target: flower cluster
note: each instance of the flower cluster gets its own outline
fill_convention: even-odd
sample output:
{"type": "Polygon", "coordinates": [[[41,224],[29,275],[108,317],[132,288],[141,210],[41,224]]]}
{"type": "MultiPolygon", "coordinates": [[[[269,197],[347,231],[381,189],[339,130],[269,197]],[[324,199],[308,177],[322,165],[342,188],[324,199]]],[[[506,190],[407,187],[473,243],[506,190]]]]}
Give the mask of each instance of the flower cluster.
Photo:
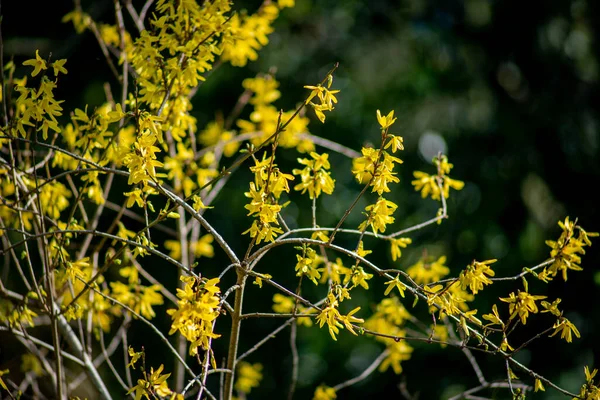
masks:
{"type": "MultiPolygon", "coordinates": [[[[313,308],[309,308],[297,303],[296,299],[290,296],[285,296],[281,294],[277,293],[273,297],[273,311],[280,313],[292,313],[295,309],[297,314],[311,314],[317,311],[313,308]]],[[[313,323],[312,319],[308,317],[298,317],[296,321],[299,325],[303,325],[307,327],[312,327],[313,323]]]]}
{"type": "Polygon", "coordinates": [[[392,153],[403,149],[402,142],[402,138],[388,133],[389,128],[395,121],[393,110],[387,116],[383,117],[378,109],[377,111],[377,118],[382,130],[382,139],[381,148],[377,150],[365,146],[362,150],[362,157],[354,158],[352,171],[359,183],[367,182],[367,186],[372,187],[372,192],[378,192],[379,197],[375,204],[370,205],[365,208],[366,221],[360,224],[359,230],[363,231],[370,225],[374,233],[385,232],[387,225],[392,223],[396,220],[392,215],[398,206],[393,202],[381,197],[384,192],[390,192],[389,183],[398,183],[399,179],[393,171],[396,163],[402,163],[402,160],[389,154],[389,153],[383,149],[392,146],[392,153]]]}
{"type": "Polygon", "coordinates": [[[213,332],[213,326],[214,322],[219,315],[220,305],[220,300],[219,296],[220,290],[218,286],[219,278],[214,278],[209,280],[192,277],[181,276],[181,281],[185,284],[183,289],[177,289],[177,309],[170,309],[166,312],[172,317],[172,323],[169,335],[179,331],[190,342],[189,355],[197,355],[199,346],[205,351],[209,349],[209,339],[221,337],[213,332]]]}
{"type": "Polygon", "coordinates": [[[315,199],[319,197],[321,193],[332,194],[334,189],[335,180],[331,178],[329,170],[330,168],[330,164],[327,153],[321,154],[314,152],[309,152],[312,159],[302,158],[297,159],[299,163],[305,166],[303,169],[295,169],[291,172],[295,175],[300,175],[301,182],[294,187],[294,190],[299,191],[303,194],[308,191],[310,199],[315,199]]]}
{"type": "Polygon", "coordinates": [[[437,175],[432,175],[419,171],[415,171],[413,174],[416,179],[411,182],[414,186],[416,191],[421,191],[422,198],[430,197],[435,200],[441,200],[442,195],[446,200],[449,196],[449,192],[450,188],[457,190],[461,190],[464,186],[464,182],[457,180],[451,179],[448,175],[453,167],[453,164],[449,163],[446,155],[439,155],[434,158],[433,161],[437,168],[437,175]]]}
{"type": "Polygon", "coordinates": [[[418,262],[407,269],[408,275],[418,284],[428,284],[439,281],[450,273],[450,269],[445,265],[447,260],[446,256],[441,256],[436,260],[429,257],[422,257],[418,262]]]}
{"type": "Polygon", "coordinates": [[[394,238],[390,239],[390,248],[391,252],[392,260],[395,261],[401,257],[402,253],[401,248],[406,248],[410,243],[411,245],[412,241],[410,238],[401,238],[403,237],[395,239],[394,238]]]}
{"type": "Polygon", "coordinates": [[[316,389],[312,400],[334,400],[338,397],[337,396],[335,389],[331,387],[329,387],[325,385],[320,385],[316,389]]]}
{"type": "Polygon", "coordinates": [[[249,233],[250,237],[254,239],[256,244],[260,244],[262,240],[269,241],[274,241],[276,236],[284,231],[279,226],[278,216],[283,206],[277,203],[281,194],[290,190],[288,181],[295,179],[292,175],[281,172],[274,162],[274,155],[269,158],[265,156],[262,161],[255,159],[255,166],[250,168],[255,177],[254,182],[250,182],[250,190],[243,194],[251,200],[245,207],[249,211],[248,215],[252,215],[256,217],[251,227],[243,233],[249,233]]]}
{"type": "Polygon", "coordinates": [[[573,400],[579,399],[592,400],[596,400],[600,399],[600,385],[596,380],[595,384],[594,379],[598,371],[597,368],[590,372],[589,368],[585,365],[584,371],[586,378],[586,383],[582,385],[579,396],[577,398],[573,398],[573,400]]]}
{"type": "Polygon", "coordinates": [[[326,87],[319,84],[316,86],[312,86],[308,85],[303,87],[312,91],[304,104],[310,104],[321,123],[325,123],[325,116],[324,111],[332,111],[334,108],[333,104],[337,102],[336,94],[340,92],[340,90],[330,90],[333,80],[332,75],[329,75],[326,87]],[[313,103],[312,101],[315,97],[319,99],[319,104],[313,103]]]}
{"type": "Polygon", "coordinates": [[[333,340],[337,340],[336,336],[339,332],[339,328],[345,328],[353,334],[357,335],[352,325],[354,323],[363,323],[365,320],[352,316],[361,309],[357,307],[351,311],[346,315],[342,315],[338,310],[339,303],[335,296],[332,292],[328,292],[326,305],[317,316],[316,319],[321,329],[326,323],[328,326],[329,332],[333,340]]]}
{"type": "Polygon", "coordinates": [[[412,317],[396,296],[388,298],[385,298],[377,305],[375,313],[365,322],[364,327],[368,329],[382,334],[386,336],[375,336],[376,340],[385,344],[389,353],[379,367],[380,371],[385,371],[391,366],[395,374],[400,374],[402,370],[401,362],[410,359],[413,349],[405,340],[400,339],[406,335],[404,328],[404,323],[412,317]],[[398,340],[392,339],[397,336],[398,340]]]}
{"type": "Polygon", "coordinates": [[[117,281],[109,283],[111,290],[111,297],[119,301],[132,309],[137,313],[142,315],[145,319],[151,319],[156,316],[153,306],[162,305],[164,301],[160,291],[163,288],[157,284],[149,286],[144,286],[140,284],[137,270],[134,266],[121,268],[120,272],[121,276],[127,278],[127,283],[117,281]]]}
{"type": "Polygon", "coordinates": [[[315,150],[314,144],[306,135],[308,131],[309,118],[299,115],[294,111],[288,111],[282,112],[272,103],[280,97],[280,93],[277,89],[279,84],[272,75],[245,79],[242,84],[246,90],[253,95],[248,101],[254,108],[250,115],[249,120],[238,119],[236,123],[241,133],[250,137],[250,141],[253,145],[258,146],[270,138],[278,130],[278,145],[284,148],[296,148],[300,153],[310,152],[315,150]],[[285,124],[285,129],[281,130],[279,124],[285,124]]]}
{"type": "MultiPolygon", "coordinates": [[[[426,291],[427,301],[432,313],[438,310],[439,314],[439,317],[442,318],[447,315],[457,315],[463,313],[469,312],[469,308],[466,302],[474,300],[474,296],[461,289],[460,285],[455,285],[456,281],[452,281],[445,286],[441,284],[425,286],[426,291]]],[[[471,317],[475,314],[472,310],[470,315],[471,317]]]]}
{"type": "Polygon", "coordinates": [[[166,381],[172,373],[162,374],[164,367],[162,363],[156,371],[152,366],[149,374],[144,371],[144,378],[137,380],[137,384],[128,391],[127,395],[134,393],[135,395],[135,400],[139,400],[143,397],[147,399],[156,398],[162,398],[170,395],[170,400],[183,400],[183,395],[174,393],[169,387],[166,381]]]}
{"type": "MultiPolygon", "coordinates": [[[[15,103],[15,109],[16,113],[12,119],[9,131],[13,136],[18,134],[24,137],[28,136],[25,127],[31,127],[38,131],[42,131],[42,136],[44,140],[48,139],[48,133],[49,129],[56,133],[60,133],[61,129],[58,124],[57,117],[62,115],[62,107],[59,105],[64,101],[57,101],[54,96],[54,89],[56,89],[59,74],[66,74],[67,70],[64,67],[66,60],[64,59],[49,63],[39,55],[39,50],[36,50],[36,58],[24,62],[23,65],[34,67],[30,77],[35,78],[40,72],[46,71],[50,65],[53,69],[54,80],[50,79],[48,74],[44,72],[42,75],[37,89],[26,87],[27,77],[16,81],[14,89],[19,95],[15,103]]],[[[14,72],[15,66],[11,63],[5,67],[14,72]]]]}
{"type": "Polygon", "coordinates": [[[510,320],[518,316],[522,324],[525,325],[530,313],[538,313],[538,308],[536,302],[538,300],[545,299],[547,296],[532,295],[526,291],[522,291],[518,290],[516,294],[513,292],[510,293],[508,298],[500,298],[500,300],[509,304],[510,320]]]}
{"type": "Polygon", "coordinates": [[[320,265],[321,259],[317,255],[315,250],[307,246],[303,246],[300,250],[302,250],[303,255],[296,254],[297,262],[295,269],[297,276],[306,276],[310,280],[316,285],[318,285],[317,279],[321,278],[321,272],[324,268],[318,268],[319,263],[320,265]]]}
{"type": "Polygon", "coordinates": [[[562,233],[557,241],[548,240],[546,243],[551,248],[550,257],[553,258],[553,263],[543,271],[539,275],[546,280],[551,279],[561,272],[564,281],[567,281],[567,270],[581,271],[581,258],[580,254],[585,254],[584,247],[592,245],[589,237],[597,237],[599,233],[591,232],[586,232],[582,227],[577,224],[577,220],[571,222],[567,216],[564,222],[560,221],[558,223],[562,230],[562,233]]]}
{"type": "Polygon", "coordinates": [[[252,364],[242,361],[236,365],[237,373],[237,379],[235,385],[235,389],[239,392],[246,394],[250,393],[251,389],[259,386],[262,379],[262,366],[260,363],[252,364]]]}
{"type": "Polygon", "coordinates": [[[484,285],[489,285],[493,282],[488,277],[493,277],[495,274],[493,270],[488,266],[494,263],[498,260],[493,259],[480,262],[474,261],[464,270],[460,273],[459,279],[462,289],[469,287],[474,295],[483,289],[484,285]]]}

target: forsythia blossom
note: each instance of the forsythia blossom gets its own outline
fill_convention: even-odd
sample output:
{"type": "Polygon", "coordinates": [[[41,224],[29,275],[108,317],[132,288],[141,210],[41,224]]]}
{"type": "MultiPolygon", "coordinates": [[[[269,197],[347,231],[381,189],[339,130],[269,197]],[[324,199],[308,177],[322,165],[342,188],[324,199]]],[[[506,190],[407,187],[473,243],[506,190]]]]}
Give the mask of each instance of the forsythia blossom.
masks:
{"type": "Polygon", "coordinates": [[[435,200],[441,200],[442,194],[446,200],[449,196],[449,192],[450,188],[457,190],[461,190],[464,186],[464,182],[452,179],[447,176],[454,164],[449,163],[447,156],[441,155],[433,159],[433,163],[437,166],[438,171],[437,175],[432,175],[419,171],[415,171],[413,174],[416,179],[411,182],[415,187],[415,190],[420,191],[423,198],[430,197],[435,200]]]}
{"type": "Polygon", "coordinates": [[[172,317],[172,323],[169,335],[178,331],[191,343],[189,350],[190,355],[197,355],[199,346],[204,350],[209,350],[209,339],[221,337],[213,332],[213,322],[219,315],[219,309],[220,299],[218,295],[220,292],[218,285],[220,279],[214,278],[209,280],[182,276],[181,281],[185,284],[183,289],[177,289],[177,309],[170,309],[166,312],[172,317]]]}
{"type": "Polygon", "coordinates": [[[300,175],[301,182],[294,187],[294,190],[299,191],[303,194],[308,191],[310,199],[318,198],[322,192],[328,194],[333,194],[335,180],[331,178],[329,170],[330,168],[330,163],[328,159],[329,155],[326,153],[320,155],[315,152],[310,152],[311,159],[302,158],[297,160],[301,164],[306,166],[302,169],[295,169],[292,171],[294,175],[300,175]]]}
{"type": "Polygon", "coordinates": [[[495,274],[493,270],[489,266],[489,265],[498,261],[494,259],[492,260],[488,260],[481,262],[474,261],[463,270],[458,278],[463,289],[469,287],[473,294],[476,294],[483,289],[484,285],[489,285],[493,282],[487,276],[493,277],[495,274]]]}
{"type": "Polygon", "coordinates": [[[557,241],[547,240],[546,244],[552,248],[550,256],[555,261],[541,273],[548,279],[555,276],[561,271],[564,281],[567,281],[567,271],[570,269],[576,271],[581,271],[581,258],[579,254],[585,254],[584,247],[591,246],[591,242],[588,237],[597,237],[599,233],[591,232],[587,232],[577,224],[577,220],[571,222],[567,216],[564,222],[559,221],[559,225],[563,231],[557,241]]]}
{"type": "Polygon", "coordinates": [[[334,109],[333,104],[338,102],[335,96],[341,90],[330,90],[333,79],[331,74],[328,77],[327,87],[325,87],[320,84],[316,86],[304,86],[304,88],[312,90],[305,103],[311,105],[319,120],[324,124],[325,118],[324,111],[331,111],[334,109]],[[316,97],[320,100],[320,104],[316,104],[311,101],[316,97]]]}
{"type": "Polygon", "coordinates": [[[516,294],[513,291],[508,298],[500,298],[500,300],[509,304],[509,311],[511,320],[517,316],[517,314],[521,321],[525,326],[529,313],[538,313],[538,308],[535,302],[537,300],[545,299],[547,296],[532,295],[525,291],[518,290],[516,294]]]}

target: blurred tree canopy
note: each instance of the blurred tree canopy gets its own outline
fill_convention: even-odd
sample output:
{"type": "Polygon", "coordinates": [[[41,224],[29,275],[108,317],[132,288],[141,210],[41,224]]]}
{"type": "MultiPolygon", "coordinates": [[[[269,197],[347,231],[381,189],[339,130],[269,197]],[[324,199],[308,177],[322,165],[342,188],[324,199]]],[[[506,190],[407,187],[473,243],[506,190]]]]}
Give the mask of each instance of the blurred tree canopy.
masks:
{"type": "MultiPolygon", "coordinates": [[[[399,171],[401,182],[390,199],[397,203],[396,226],[407,226],[435,214],[437,203],[422,200],[410,184],[412,171],[432,169],[431,158],[441,150],[454,164],[453,176],[466,182],[465,189],[449,198],[449,221],[416,233],[397,265],[407,268],[425,253],[434,256],[446,255],[453,274],[475,259],[496,258],[504,276],[547,259],[550,251],[543,241],[559,236],[557,221],[568,215],[591,231],[600,231],[600,210],[594,191],[600,182],[599,47],[600,2],[589,0],[549,0],[528,5],[516,0],[453,0],[441,2],[430,0],[296,0],[296,7],[283,12],[259,60],[243,70],[225,64],[213,72],[196,95],[193,114],[201,126],[231,110],[242,91],[241,80],[273,69],[281,85],[280,108],[291,108],[303,99],[304,86],[318,81],[335,62],[341,63],[335,77],[339,103],[324,125],[311,124],[310,132],[358,150],[364,144],[379,140],[375,110],[395,110],[398,117],[394,132],[405,138],[404,164],[399,171]]],[[[20,64],[39,50],[55,59],[68,58],[69,72],[58,88],[57,98],[65,99],[64,109],[105,102],[104,82],[115,83],[92,34],[77,35],[70,24],[63,24],[60,19],[72,9],[70,2],[2,1],[4,57],[20,64]]],[[[583,364],[598,366],[600,348],[596,340],[600,328],[598,287],[600,280],[598,243],[594,244],[583,261],[584,271],[572,275],[567,289],[558,279],[546,288],[553,299],[567,290],[581,294],[567,296],[563,309],[583,335],[568,346],[552,338],[538,340],[519,360],[571,391],[577,391],[583,379],[583,364]]],[[[403,382],[411,393],[420,392],[423,399],[446,397],[478,383],[461,351],[451,348],[441,352],[436,344],[414,344],[415,352],[399,377],[389,371],[372,377],[338,398],[349,399],[393,393],[399,399],[398,384],[403,382]]],[[[300,367],[298,398],[310,398],[314,386],[326,379],[331,385],[360,373],[378,353],[378,342],[345,334],[333,345],[326,330],[300,328],[299,333],[300,367]]],[[[246,248],[248,237],[236,236],[240,227],[248,225],[242,193],[250,176],[245,167],[236,173],[215,204],[229,209],[231,218],[214,223],[236,249],[246,248]]],[[[361,187],[350,177],[350,160],[331,155],[337,195],[320,200],[319,225],[334,225],[361,187]]],[[[289,350],[289,338],[283,333],[270,343],[271,350],[251,362],[263,362],[265,379],[253,395],[265,397],[274,386],[289,383],[289,350]]],[[[277,325],[264,322],[244,325],[240,347],[245,350],[277,325]]],[[[82,1],[82,6],[94,19],[114,23],[112,2],[82,1]]],[[[291,227],[309,222],[309,201],[296,201],[283,212],[291,227]]],[[[288,267],[292,281],[293,254],[277,250],[265,260],[268,271],[288,267]]],[[[365,240],[374,260],[383,266],[393,264],[387,246],[365,240]]],[[[247,299],[270,311],[272,291],[251,287],[247,299]]],[[[503,378],[503,361],[497,358],[481,357],[482,367],[503,378]]],[[[215,273],[226,260],[219,254],[197,268],[215,273]]],[[[497,284],[485,297],[491,300],[507,294],[510,287],[497,284]]],[[[355,228],[361,221],[360,211],[355,211],[345,223],[355,228]]],[[[282,165],[295,162],[295,154],[278,152],[282,165]]],[[[10,351],[0,343],[0,363],[10,362],[10,351]]],[[[257,9],[260,1],[237,2],[235,7],[257,9]]],[[[362,298],[363,310],[372,309],[376,299],[362,298]]],[[[549,390],[539,398],[565,398],[549,390]]],[[[175,282],[175,273],[167,272],[163,280],[175,282]]],[[[489,310],[492,302],[473,307],[489,310]]],[[[363,210],[367,200],[357,206],[363,210]]]]}

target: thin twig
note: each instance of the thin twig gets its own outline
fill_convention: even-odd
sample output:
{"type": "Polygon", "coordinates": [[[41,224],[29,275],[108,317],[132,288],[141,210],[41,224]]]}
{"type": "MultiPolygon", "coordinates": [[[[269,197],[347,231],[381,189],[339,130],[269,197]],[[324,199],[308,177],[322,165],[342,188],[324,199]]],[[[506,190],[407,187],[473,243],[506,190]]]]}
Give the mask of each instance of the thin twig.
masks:
{"type": "Polygon", "coordinates": [[[374,372],[381,363],[389,354],[389,350],[386,349],[359,375],[353,378],[339,384],[333,387],[336,392],[342,389],[353,385],[365,379],[373,372],[374,372]]]}

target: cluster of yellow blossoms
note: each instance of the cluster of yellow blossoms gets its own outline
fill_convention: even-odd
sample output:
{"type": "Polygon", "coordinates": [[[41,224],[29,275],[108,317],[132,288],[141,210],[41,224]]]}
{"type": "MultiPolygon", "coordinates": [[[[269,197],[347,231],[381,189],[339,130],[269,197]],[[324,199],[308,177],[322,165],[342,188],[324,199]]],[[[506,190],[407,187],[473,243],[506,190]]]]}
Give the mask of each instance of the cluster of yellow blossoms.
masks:
{"type": "Polygon", "coordinates": [[[244,207],[249,211],[248,215],[252,215],[256,218],[249,229],[243,233],[249,233],[251,238],[253,238],[256,244],[260,244],[262,240],[269,241],[274,241],[277,235],[284,232],[279,226],[278,216],[283,206],[277,203],[283,192],[289,192],[290,190],[288,181],[293,180],[293,175],[282,173],[274,162],[274,154],[268,159],[265,154],[261,162],[255,158],[255,165],[250,168],[254,175],[254,182],[250,182],[250,190],[243,194],[250,199],[250,203],[244,207]]]}
{"type": "MultiPolygon", "coordinates": [[[[245,208],[254,219],[248,231],[253,245],[273,241],[283,232],[280,212],[288,203],[280,204],[282,195],[290,192],[289,182],[300,177],[294,189],[314,200],[335,190],[335,181],[331,176],[329,154],[317,152],[308,132],[309,119],[299,111],[309,105],[321,123],[338,102],[331,73],[321,84],[304,86],[311,91],[298,110],[282,112],[273,103],[281,97],[277,80],[270,74],[244,79],[240,105],[251,104],[248,120],[217,118],[199,131],[190,98],[218,59],[240,67],[257,58],[281,9],[294,6],[294,0],[265,1],[254,14],[233,11],[229,0],[203,2],[158,0],[148,28],[135,38],[112,25],[97,24],[80,10],[68,14],[64,21],[72,21],[79,33],[96,27],[103,45],[111,48],[126,72],[128,67],[135,78],[138,95],[123,96],[121,103],[109,102],[94,109],[74,109],[67,124],[60,127],[57,117],[62,116],[62,102],[54,97],[59,75],[67,73],[64,60],[49,62],[36,53],[35,58],[24,62],[35,85],[28,85],[28,77],[14,80],[14,114],[2,132],[12,137],[49,139],[62,141],[63,151],[57,151],[51,161],[52,168],[71,171],[94,166],[82,172],[78,191],[56,180],[42,178],[23,172],[13,179],[8,169],[0,169],[0,195],[15,207],[0,205],[0,218],[5,226],[29,232],[33,231],[36,213],[53,221],[47,245],[58,301],[67,320],[81,320],[89,311],[96,334],[109,331],[114,318],[122,317],[126,310],[148,321],[156,316],[155,307],[164,304],[161,284],[142,285],[135,257],[147,255],[157,247],[150,239],[150,231],[132,232],[120,220],[112,227],[118,230],[111,246],[121,239],[135,248],[114,259],[115,249],[107,251],[107,265],[124,263],[119,270],[121,278],[107,283],[90,257],[74,255],[69,242],[89,225],[84,211],[84,223],[72,217],[59,220],[74,199],[84,195],[97,206],[105,205],[108,197],[99,178],[107,173],[105,167],[126,168],[128,189],[123,208],[136,206],[154,212],[149,196],[157,194],[165,180],[199,212],[206,208],[197,194],[219,175],[220,156],[232,157],[245,140],[254,162],[245,208]],[[291,174],[283,173],[274,161],[277,145],[309,154],[291,174]],[[272,155],[255,158],[255,148],[273,140],[272,155]],[[20,208],[17,200],[33,206],[20,208]],[[204,149],[195,149],[198,130],[198,142],[204,149]],[[20,192],[28,198],[16,199],[20,192]]],[[[496,304],[481,318],[490,322],[484,326],[467,303],[494,281],[493,260],[471,262],[456,279],[441,280],[450,274],[445,255],[438,258],[425,257],[385,283],[384,297],[397,290],[403,299],[407,290],[426,298],[429,312],[459,322],[465,337],[477,335],[472,327],[481,328],[480,344],[492,334],[502,334],[500,351],[513,352],[507,337],[519,323],[525,325],[532,314],[547,313],[556,318],[550,336],[559,335],[568,343],[581,334],[558,307],[561,298],[549,303],[544,296],[530,294],[524,278],[524,288],[499,299],[508,306],[508,317],[503,320],[496,304]]],[[[295,273],[317,285],[328,282],[329,288],[322,308],[305,307],[292,297],[276,294],[273,298],[275,312],[304,314],[296,322],[309,327],[316,321],[321,329],[326,325],[333,341],[344,327],[356,336],[370,330],[387,348],[379,369],[402,373],[402,363],[410,358],[414,350],[406,341],[406,322],[414,319],[396,296],[383,298],[367,322],[355,316],[360,306],[343,315],[339,309],[355,287],[369,288],[370,275],[358,261],[348,269],[339,257],[333,263],[304,243],[296,257],[295,273]]],[[[351,165],[356,180],[379,197],[365,208],[366,218],[358,227],[361,238],[354,253],[364,258],[370,252],[363,249],[362,238],[368,228],[377,236],[395,222],[396,203],[382,197],[399,179],[395,167],[403,161],[392,154],[404,149],[403,138],[388,131],[396,120],[393,110],[386,115],[376,112],[381,131],[380,148],[365,147],[351,165]]],[[[183,289],[177,289],[177,306],[166,311],[171,318],[170,335],[179,332],[189,343],[189,354],[196,357],[201,349],[214,362],[210,341],[218,336],[213,329],[223,303],[218,280],[182,275],[183,289]]],[[[568,218],[558,223],[562,231],[558,241],[547,241],[551,259],[540,272],[524,270],[545,283],[560,273],[566,282],[568,270],[581,271],[581,257],[593,236],[568,218]]],[[[433,159],[437,174],[415,171],[412,185],[423,196],[444,202],[452,189],[461,190],[465,184],[448,176],[454,165],[442,154],[433,159]]],[[[184,396],[169,389],[162,365],[151,369],[127,392],[136,398],[164,397],[179,400],[184,396]]],[[[204,234],[183,248],[180,240],[165,240],[164,244],[173,259],[181,260],[185,251],[196,257],[213,257],[213,234],[204,234]]],[[[12,329],[24,324],[32,326],[38,314],[28,307],[28,300],[18,305],[0,301],[0,320],[12,329]]],[[[248,394],[262,379],[261,365],[237,362],[235,390],[248,394]]],[[[600,399],[600,390],[594,382],[596,372],[585,369],[586,382],[581,389],[580,398],[600,399]]],[[[397,261],[412,239],[390,237],[392,260],[397,261]]],[[[336,399],[336,389],[320,385],[315,392],[314,400],[336,399]]],[[[431,336],[446,341],[448,332],[444,326],[433,326],[431,336]]],[[[38,300],[47,293],[42,289],[28,292],[26,299],[38,300]]],[[[131,367],[145,354],[130,349],[131,367]]],[[[324,231],[314,232],[313,239],[318,238],[325,244],[330,240],[324,231]]],[[[158,215],[178,219],[182,216],[165,208],[158,215]]],[[[12,75],[16,67],[10,62],[5,68],[12,75]]],[[[536,378],[535,390],[544,390],[541,381],[536,378]]],[[[0,377],[0,388],[8,389],[0,377]]]]}
{"type": "Polygon", "coordinates": [[[319,197],[321,193],[332,194],[335,186],[335,180],[331,178],[329,170],[330,168],[330,164],[327,153],[321,154],[321,155],[315,152],[310,152],[311,159],[303,158],[299,158],[298,161],[301,164],[306,166],[302,169],[295,169],[291,172],[295,175],[300,175],[301,182],[294,187],[294,190],[299,191],[303,194],[307,191],[310,199],[315,199],[319,197]]]}
{"type": "Polygon", "coordinates": [[[374,233],[381,232],[385,232],[387,225],[392,223],[396,220],[392,215],[397,208],[396,204],[381,197],[384,192],[390,192],[389,183],[398,183],[399,179],[393,171],[396,164],[402,163],[402,160],[389,154],[384,148],[392,147],[393,154],[398,150],[404,150],[402,137],[387,133],[389,128],[395,121],[393,110],[386,116],[382,116],[377,109],[377,116],[382,132],[382,142],[380,150],[366,147],[362,149],[362,156],[353,160],[353,166],[352,171],[359,183],[366,182],[368,186],[372,187],[372,192],[377,192],[380,197],[375,204],[370,205],[365,208],[367,220],[360,224],[359,230],[363,231],[370,225],[374,233]]]}
{"type": "MultiPolygon", "coordinates": [[[[135,394],[135,400],[140,400],[143,396],[145,399],[156,398],[167,398],[170,400],[184,400],[184,395],[176,393],[170,389],[167,383],[167,379],[170,377],[171,373],[163,374],[164,365],[162,363],[155,371],[153,367],[151,367],[149,372],[142,370],[143,378],[137,380],[137,384],[130,389],[126,395],[135,394]]],[[[145,359],[145,351],[136,352],[132,347],[129,347],[128,354],[132,359],[128,365],[129,368],[135,369],[135,365],[140,358],[143,360],[145,359]]],[[[145,367],[145,361],[143,363],[145,367]]]]}
{"type": "Polygon", "coordinates": [[[453,164],[449,163],[446,155],[439,155],[434,158],[433,162],[437,167],[437,175],[431,175],[420,171],[416,171],[413,173],[416,180],[410,182],[415,186],[415,190],[420,191],[423,198],[430,197],[435,200],[441,200],[442,195],[446,200],[449,196],[449,192],[450,188],[457,190],[461,190],[464,186],[464,182],[457,180],[451,179],[448,175],[453,167],[453,164]]]}
{"type": "Polygon", "coordinates": [[[220,312],[220,288],[218,287],[219,279],[215,278],[208,280],[203,278],[189,277],[182,276],[181,280],[184,284],[184,289],[177,289],[177,309],[170,309],[166,312],[172,317],[172,323],[169,335],[178,331],[190,342],[189,355],[196,355],[199,347],[206,351],[210,349],[209,340],[221,336],[213,332],[213,325],[220,312]]]}

